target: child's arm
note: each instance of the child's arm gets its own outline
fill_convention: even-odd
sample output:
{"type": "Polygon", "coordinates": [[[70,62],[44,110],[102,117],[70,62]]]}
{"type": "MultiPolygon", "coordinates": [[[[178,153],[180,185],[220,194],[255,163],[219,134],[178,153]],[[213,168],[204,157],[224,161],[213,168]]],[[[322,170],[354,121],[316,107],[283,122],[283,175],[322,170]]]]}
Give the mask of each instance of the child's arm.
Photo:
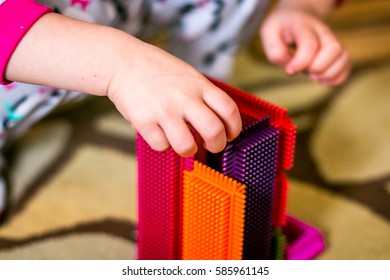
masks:
{"type": "Polygon", "coordinates": [[[189,128],[191,125],[203,138],[205,147],[212,152],[219,152],[225,147],[226,141],[235,138],[241,130],[241,119],[235,103],[222,91],[213,85],[197,71],[186,63],[151,45],[145,43],[121,31],[111,28],[83,22],[52,13],[48,13],[40,18],[31,28],[18,45],[9,61],[5,73],[6,80],[44,85],[78,91],[101,96],[107,95],[114,103],[121,113],[145,139],[153,149],[164,150],[171,146],[181,155],[186,156],[196,153],[197,147],[189,128]]]}
{"type": "Polygon", "coordinates": [[[265,52],[270,61],[284,66],[285,71],[288,75],[292,75],[302,72],[309,74],[310,78],[322,84],[330,86],[335,86],[344,82],[349,75],[350,69],[349,55],[329,28],[323,23],[323,19],[328,15],[335,5],[336,0],[324,0],[320,1],[304,0],[281,0],[278,6],[275,10],[265,21],[261,29],[261,35],[263,42],[265,52]],[[292,45],[297,49],[293,52],[289,50],[292,45]]]}

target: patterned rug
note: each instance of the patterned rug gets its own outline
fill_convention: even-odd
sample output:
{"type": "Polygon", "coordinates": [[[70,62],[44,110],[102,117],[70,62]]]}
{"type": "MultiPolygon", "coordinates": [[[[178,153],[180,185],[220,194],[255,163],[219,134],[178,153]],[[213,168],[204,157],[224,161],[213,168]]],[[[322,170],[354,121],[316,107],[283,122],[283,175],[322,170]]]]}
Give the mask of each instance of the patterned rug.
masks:
{"type": "MultiPolygon", "coordinates": [[[[349,4],[332,16],[329,22],[350,51],[354,66],[352,75],[348,83],[339,88],[329,89],[316,85],[303,76],[288,78],[279,68],[271,66],[265,59],[259,46],[255,43],[241,53],[230,83],[274,103],[287,107],[298,128],[295,166],[288,174],[291,181],[289,207],[290,214],[315,226],[324,233],[327,247],[317,259],[390,259],[390,92],[388,86],[390,72],[390,0],[350,0],[349,4]]],[[[10,177],[12,184],[10,199],[11,207],[6,222],[0,226],[0,259],[134,259],[136,255],[136,176],[135,133],[115,110],[113,105],[105,98],[92,98],[84,102],[51,115],[9,148],[8,155],[11,165],[10,177]]]]}

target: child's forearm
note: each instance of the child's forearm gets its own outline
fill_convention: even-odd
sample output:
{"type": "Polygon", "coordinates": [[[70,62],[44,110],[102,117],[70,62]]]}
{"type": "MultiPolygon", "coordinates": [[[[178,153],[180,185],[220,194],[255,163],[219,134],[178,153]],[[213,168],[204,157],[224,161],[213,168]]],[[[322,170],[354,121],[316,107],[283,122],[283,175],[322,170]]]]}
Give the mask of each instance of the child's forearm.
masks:
{"type": "Polygon", "coordinates": [[[49,13],[40,18],[23,38],[14,52],[7,66],[5,78],[9,80],[55,87],[84,92],[96,95],[106,95],[112,78],[124,61],[131,64],[131,57],[135,56],[140,46],[146,44],[119,30],[87,23],[72,19],[53,13],[49,13]]]}
{"type": "Polygon", "coordinates": [[[313,14],[322,19],[326,18],[332,10],[334,7],[337,1],[335,0],[280,0],[279,3],[279,7],[281,8],[302,9],[303,9],[313,14]]]}

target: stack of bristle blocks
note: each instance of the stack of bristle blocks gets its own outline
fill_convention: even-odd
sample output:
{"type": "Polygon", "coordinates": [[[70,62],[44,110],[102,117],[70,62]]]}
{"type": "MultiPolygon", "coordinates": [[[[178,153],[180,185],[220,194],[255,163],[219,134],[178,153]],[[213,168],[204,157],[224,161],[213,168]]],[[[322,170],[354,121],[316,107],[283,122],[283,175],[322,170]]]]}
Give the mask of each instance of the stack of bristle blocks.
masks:
{"type": "Polygon", "coordinates": [[[139,134],[137,137],[138,179],[138,258],[146,260],[203,259],[211,260],[238,259],[256,260],[269,259],[311,259],[323,250],[324,246],[322,235],[319,231],[287,215],[288,182],[285,173],[293,164],[296,130],[285,109],[277,106],[215,80],[210,80],[217,86],[226,92],[236,103],[240,111],[244,129],[237,138],[228,144],[224,151],[216,155],[208,154],[207,159],[202,164],[194,158],[182,158],[171,149],[165,152],[154,152],[139,134]]]}

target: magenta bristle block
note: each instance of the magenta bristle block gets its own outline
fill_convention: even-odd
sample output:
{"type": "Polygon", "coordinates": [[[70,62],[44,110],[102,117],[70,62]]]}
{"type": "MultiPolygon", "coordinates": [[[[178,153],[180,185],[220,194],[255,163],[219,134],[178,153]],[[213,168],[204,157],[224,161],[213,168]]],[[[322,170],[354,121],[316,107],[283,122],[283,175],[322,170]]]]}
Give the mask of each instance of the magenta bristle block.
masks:
{"type": "Polygon", "coordinates": [[[291,260],[309,260],[314,258],[324,250],[325,246],[324,238],[321,232],[317,229],[295,218],[288,216],[286,226],[283,231],[287,238],[288,243],[286,247],[286,259],[291,260]]]}
{"type": "Polygon", "coordinates": [[[137,141],[138,179],[138,235],[137,239],[138,247],[138,258],[142,260],[171,260],[180,258],[180,205],[181,201],[180,196],[180,185],[181,157],[175,153],[172,149],[164,152],[159,152],[152,150],[142,137],[138,134],[137,141]]]}
{"type": "Polygon", "coordinates": [[[239,137],[227,146],[222,156],[222,167],[223,173],[247,185],[245,211],[244,240],[243,259],[270,259],[271,255],[272,241],[272,214],[274,185],[276,170],[278,131],[270,126],[267,117],[250,126],[246,127],[239,137]]]}
{"type": "Polygon", "coordinates": [[[181,169],[182,171],[186,170],[188,171],[192,171],[194,167],[194,156],[190,156],[192,157],[184,157],[186,158],[182,157],[181,160],[181,169]]]}
{"type": "Polygon", "coordinates": [[[178,224],[179,232],[177,240],[178,244],[177,245],[178,252],[177,257],[178,259],[182,259],[182,255],[183,233],[183,194],[184,186],[183,188],[184,180],[184,171],[192,171],[194,168],[195,157],[193,156],[189,156],[191,157],[180,157],[180,170],[178,175],[179,177],[180,182],[179,197],[179,218],[177,222],[178,224]]]}

